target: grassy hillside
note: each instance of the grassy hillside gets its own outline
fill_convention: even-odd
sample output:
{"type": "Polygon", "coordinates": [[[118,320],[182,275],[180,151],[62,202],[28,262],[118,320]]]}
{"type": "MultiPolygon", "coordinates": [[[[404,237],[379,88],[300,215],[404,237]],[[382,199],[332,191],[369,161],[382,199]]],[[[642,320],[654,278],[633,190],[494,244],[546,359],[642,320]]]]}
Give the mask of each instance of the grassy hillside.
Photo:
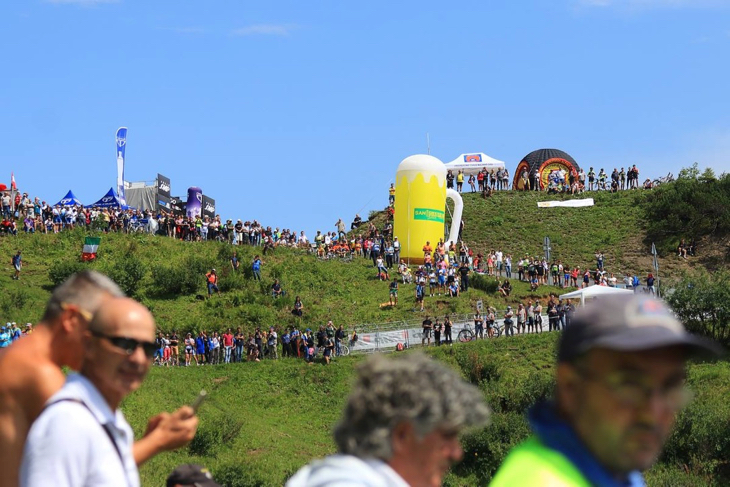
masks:
{"type": "MultiPolygon", "coordinates": [[[[418,318],[423,314],[413,311],[413,287],[401,288],[401,304],[395,309],[379,308],[388,298],[387,284],[377,280],[369,261],[321,261],[298,250],[280,249],[263,257],[263,282],[254,281],[247,272],[233,274],[228,263],[233,247],[212,242],[188,243],[146,235],[102,235],[98,261],[89,265],[78,262],[86,232],[79,230],[55,235],[27,235],[0,238],[0,255],[5,259],[0,276],[0,320],[22,322],[38,320],[55,281],[77,269],[90,267],[109,274],[152,310],[162,330],[214,330],[226,327],[285,326],[296,320],[290,312],[295,295],[301,295],[306,310],[300,326],[316,327],[330,319],[349,328],[354,324],[381,323],[418,318]],[[222,295],[205,301],[204,274],[211,267],[218,268],[222,295]],[[10,255],[22,249],[25,263],[21,280],[11,281],[10,255]],[[288,294],[283,299],[273,300],[267,289],[277,277],[288,294]]],[[[209,465],[225,485],[278,485],[307,460],[333,452],[330,430],[339,416],[355,366],[363,357],[347,357],[332,367],[308,366],[296,360],[195,368],[154,369],[142,389],[124,402],[124,409],[137,432],[143,431],[147,416],[191,402],[202,387],[212,392],[201,412],[201,428],[192,445],[184,451],[162,455],[142,468],[143,484],[158,485],[175,465],[192,460],[209,465]]],[[[478,252],[499,248],[514,255],[542,255],[542,238],[551,236],[553,255],[569,265],[592,266],[595,250],[605,252],[608,271],[647,274],[651,265],[641,208],[645,193],[591,194],[597,205],[589,208],[537,208],[537,200],[561,198],[544,194],[503,192],[485,200],[474,194],[465,194],[465,240],[478,252]]],[[[510,447],[529,433],[523,414],[528,406],[551,392],[554,336],[544,334],[429,351],[481,388],[495,412],[492,426],[465,438],[466,458],[447,479],[450,485],[484,485],[510,447]]],[[[681,417],[662,463],[651,472],[650,479],[657,485],[720,485],[730,483],[730,434],[728,396],[730,392],[730,366],[723,362],[691,366],[690,379],[697,391],[697,399],[681,417]]],[[[499,308],[530,298],[543,297],[557,288],[544,287],[533,295],[524,283],[514,283],[514,292],[508,301],[476,288],[458,299],[426,298],[427,314],[468,313],[480,299],[499,308]]],[[[702,262],[665,255],[660,260],[661,276],[671,276],[702,262]]],[[[237,248],[244,269],[260,249],[237,248]]]]}
{"type": "MultiPolygon", "coordinates": [[[[312,459],[335,451],[330,432],[340,415],[356,365],[362,360],[361,356],[341,358],[332,366],[308,366],[296,360],[171,369],[154,368],[141,390],[128,398],[122,406],[136,432],[143,431],[146,418],[163,409],[170,410],[193,400],[200,388],[210,390],[210,399],[200,410],[201,428],[193,443],[185,450],[158,456],[143,467],[141,472],[143,485],[160,485],[168,472],[182,462],[198,462],[208,465],[220,481],[229,486],[280,485],[298,468],[312,459]]],[[[480,387],[494,412],[491,425],[464,437],[465,456],[462,463],[454,468],[447,478],[446,485],[485,485],[512,446],[530,434],[523,412],[537,400],[550,394],[553,387],[555,333],[456,345],[452,348],[430,348],[429,353],[453,367],[466,379],[480,387]]],[[[727,485],[730,448],[730,408],[726,400],[730,391],[730,367],[726,361],[715,364],[698,364],[690,367],[690,381],[697,398],[679,417],[677,430],[670,440],[661,463],[649,473],[649,485],[679,486],[727,485]]]]}
{"type": "MultiPolygon", "coordinates": [[[[296,322],[291,312],[295,296],[300,295],[305,308],[301,326],[317,326],[331,319],[350,328],[353,324],[392,322],[422,316],[414,311],[413,285],[401,288],[399,307],[381,309],[379,305],[388,301],[388,284],[377,279],[371,262],[361,258],[350,262],[320,260],[297,249],[278,249],[272,254],[263,256],[262,281],[255,281],[244,272],[232,273],[229,262],[232,246],[213,242],[189,243],[147,235],[103,235],[97,263],[83,264],[78,262],[84,235],[82,230],[54,235],[22,235],[12,239],[0,239],[0,252],[7,257],[0,283],[9,292],[0,298],[0,310],[9,320],[21,322],[38,320],[53,284],[50,276],[64,275],[73,270],[92,268],[107,273],[121,283],[137,278],[130,286],[130,293],[150,307],[163,330],[177,329],[194,330],[227,327],[281,326],[296,322]],[[200,298],[206,294],[204,273],[213,266],[218,270],[222,295],[208,300],[200,298]],[[17,249],[22,249],[25,263],[21,281],[11,281],[10,255],[17,249]],[[269,291],[274,279],[279,279],[288,295],[275,301],[269,291]],[[191,286],[175,293],[168,290],[188,282],[191,286]]],[[[475,289],[458,299],[426,298],[426,313],[465,313],[473,310],[477,299],[497,303],[497,297],[475,289]]],[[[236,250],[247,270],[258,248],[241,247],[236,250]]]]}
{"type": "MultiPolygon", "coordinates": [[[[55,235],[20,235],[14,238],[0,238],[0,254],[5,258],[0,285],[9,291],[0,297],[0,312],[11,321],[37,321],[53,284],[52,276],[58,279],[79,268],[91,267],[108,273],[153,310],[162,330],[214,328],[230,325],[245,327],[291,324],[295,321],[290,312],[296,295],[301,295],[305,308],[303,326],[319,325],[330,319],[347,327],[357,324],[399,321],[421,316],[413,311],[413,287],[403,287],[400,292],[401,304],[394,309],[380,307],[388,298],[387,285],[377,280],[369,261],[358,259],[352,262],[322,261],[299,250],[278,249],[271,255],[263,256],[263,282],[253,281],[246,272],[255,253],[261,252],[260,248],[243,247],[237,248],[244,272],[235,275],[230,268],[231,246],[212,242],[188,243],[147,235],[102,235],[98,262],[87,264],[77,262],[86,232],[79,230],[55,235]],[[217,268],[223,295],[207,301],[199,299],[205,294],[204,273],[211,267],[217,268]],[[23,252],[25,263],[22,280],[11,281],[10,256],[20,248],[23,252]],[[267,291],[275,278],[279,278],[287,294],[283,299],[273,300],[267,291]]],[[[541,255],[543,238],[550,235],[553,256],[572,266],[595,267],[593,255],[599,249],[606,255],[606,268],[617,275],[626,272],[644,275],[651,271],[651,257],[645,237],[641,206],[645,193],[634,191],[615,194],[591,193],[597,205],[586,208],[537,208],[537,200],[563,198],[533,193],[498,192],[488,199],[465,192],[464,239],[477,253],[499,248],[517,258],[526,254],[541,255]]],[[[500,308],[508,303],[494,294],[472,289],[459,300],[426,298],[426,312],[433,314],[469,312],[479,298],[500,308]]],[[[685,261],[672,254],[660,257],[660,275],[666,278],[700,263],[694,260],[685,261]]],[[[510,303],[546,295],[555,289],[542,287],[535,296],[517,282],[510,303]]],[[[383,222],[380,214],[375,222],[383,222]]]]}

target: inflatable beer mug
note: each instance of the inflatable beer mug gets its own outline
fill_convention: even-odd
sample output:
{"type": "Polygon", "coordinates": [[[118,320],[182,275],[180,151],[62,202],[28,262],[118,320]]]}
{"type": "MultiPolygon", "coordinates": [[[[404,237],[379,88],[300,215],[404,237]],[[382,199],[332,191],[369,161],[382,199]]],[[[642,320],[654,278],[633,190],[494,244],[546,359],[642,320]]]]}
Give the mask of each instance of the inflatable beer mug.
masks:
{"type": "Polygon", "coordinates": [[[410,156],[403,160],[398,167],[396,175],[394,225],[394,236],[398,237],[401,243],[400,257],[410,264],[421,264],[424,260],[423,248],[428,240],[434,249],[445,233],[445,206],[447,197],[452,199],[455,205],[447,245],[451,242],[457,243],[463,208],[463,202],[459,192],[446,188],[446,176],[447,170],[443,162],[433,156],[421,154],[410,156]]]}

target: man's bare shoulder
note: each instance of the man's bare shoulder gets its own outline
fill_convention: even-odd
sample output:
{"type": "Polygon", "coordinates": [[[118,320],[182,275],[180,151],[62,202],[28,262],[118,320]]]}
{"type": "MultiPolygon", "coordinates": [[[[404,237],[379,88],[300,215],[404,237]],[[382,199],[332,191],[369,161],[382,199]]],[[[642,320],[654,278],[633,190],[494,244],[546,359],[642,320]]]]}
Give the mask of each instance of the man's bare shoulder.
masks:
{"type": "Polygon", "coordinates": [[[0,383],[0,391],[2,391],[0,402],[10,401],[21,406],[33,416],[42,409],[43,404],[50,396],[61,388],[65,380],[62,370],[46,356],[42,352],[42,347],[37,346],[32,337],[27,337],[20,340],[9,347],[0,355],[0,376],[4,378],[0,383]]]}

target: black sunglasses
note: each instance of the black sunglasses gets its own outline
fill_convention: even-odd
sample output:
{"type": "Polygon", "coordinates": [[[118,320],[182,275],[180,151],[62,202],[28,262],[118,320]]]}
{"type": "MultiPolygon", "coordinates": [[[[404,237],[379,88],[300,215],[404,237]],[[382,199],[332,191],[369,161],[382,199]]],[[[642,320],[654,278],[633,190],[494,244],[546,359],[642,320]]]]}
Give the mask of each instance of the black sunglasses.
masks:
{"type": "Polygon", "coordinates": [[[91,335],[106,339],[114,346],[124,351],[128,355],[132,355],[138,347],[142,347],[146,357],[150,359],[154,357],[155,353],[159,348],[157,344],[153,342],[140,341],[131,338],[111,336],[95,331],[91,331],[91,335]]]}

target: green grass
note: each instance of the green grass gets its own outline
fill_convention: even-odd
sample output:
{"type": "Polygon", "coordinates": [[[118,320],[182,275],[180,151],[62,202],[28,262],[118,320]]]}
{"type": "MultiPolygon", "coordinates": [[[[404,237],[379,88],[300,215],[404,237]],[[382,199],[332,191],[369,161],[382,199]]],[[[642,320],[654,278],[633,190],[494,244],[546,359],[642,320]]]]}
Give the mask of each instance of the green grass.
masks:
{"type": "Polygon", "coordinates": [[[605,265],[615,273],[630,271],[644,271],[632,257],[643,248],[636,246],[643,236],[642,210],[640,204],[645,195],[641,192],[629,191],[621,193],[591,192],[581,196],[595,199],[595,206],[580,208],[537,208],[537,202],[578,198],[569,196],[530,192],[521,193],[507,192],[494,192],[491,198],[485,199],[475,193],[463,193],[465,229],[463,233],[466,243],[477,252],[483,253],[499,249],[512,254],[515,268],[517,260],[527,254],[531,256],[544,256],[543,241],[547,235],[551,241],[551,257],[571,266],[579,265],[581,269],[595,268],[594,253],[599,250],[605,253],[605,265]]]}
{"type": "MultiPolygon", "coordinates": [[[[141,469],[142,485],[159,485],[176,465],[186,462],[198,462],[209,466],[216,477],[229,486],[280,485],[297,469],[312,459],[335,452],[331,431],[340,416],[356,366],[364,357],[339,358],[333,366],[307,365],[294,359],[206,367],[154,368],[140,390],[126,399],[122,407],[135,431],[142,432],[148,417],[162,410],[172,411],[180,405],[190,403],[202,387],[210,391],[210,398],[200,410],[201,426],[196,439],[187,449],[157,456],[141,469]]],[[[511,448],[531,434],[523,412],[537,400],[549,396],[553,388],[556,334],[539,334],[428,349],[429,354],[457,370],[464,378],[480,388],[494,413],[491,424],[482,430],[468,433],[463,439],[465,454],[463,462],[452,469],[445,481],[445,485],[486,485],[511,448]]],[[[726,400],[730,391],[730,363],[720,362],[712,364],[696,364],[689,367],[689,380],[697,399],[679,416],[676,430],[670,439],[661,462],[647,474],[649,485],[722,485],[730,481],[727,472],[730,449],[730,410],[726,400]]]]}
{"type": "MultiPolygon", "coordinates": [[[[264,257],[262,284],[244,274],[232,274],[228,261],[232,247],[215,243],[185,243],[158,236],[103,234],[98,261],[87,266],[125,280],[136,297],[149,307],[162,330],[212,330],[227,327],[284,326],[295,322],[290,312],[295,294],[300,294],[306,309],[300,326],[316,327],[332,318],[336,325],[394,322],[423,316],[413,311],[413,286],[401,287],[399,307],[383,310],[378,305],[388,300],[387,284],[377,280],[368,260],[357,259],[353,262],[321,261],[298,250],[280,249],[264,257]],[[222,296],[207,300],[197,298],[205,293],[203,270],[213,265],[219,270],[222,296]],[[172,269],[182,281],[192,276],[192,288],[183,293],[171,294],[163,277],[172,269]],[[288,296],[274,301],[267,290],[275,278],[280,279],[288,296]]],[[[334,451],[330,433],[340,414],[359,357],[347,357],[331,367],[309,366],[295,360],[197,368],[153,369],[141,390],[129,397],[122,406],[136,432],[143,432],[148,416],[191,402],[202,387],[210,391],[210,400],[202,407],[200,431],[190,448],[158,456],[142,468],[143,485],[160,485],[173,467],[188,460],[207,464],[225,485],[281,485],[290,474],[311,459],[334,451]]],[[[497,191],[489,200],[465,193],[465,240],[478,252],[499,248],[514,255],[542,255],[542,238],[550,235],[554,256],[570,265],[593,266],[593,254],[598,248],[605,253],[608,270],[647,273],[651,261],[645,240],[641,192],[591,193],[597,205],[589,208],[537,208],[537,201],[562,197],[497,191]]],[[[481,388],[495,413],[491,427],[464,437],[466,459],[445,479],[448,485],[484,485],[511,447],[530,433],[523,413],[528,406],[551,392],[555,335],[542,335],[464,345],[429,351],[481,388]]],[[[726,362],[691,366],[690,377],[698,398],[681,416],[661,463],[649,473],[649,482],[658,485],[720,485],[729,483],[730,428],[727,398],[730,394],[730,367],[726,362]]],[[[16,238],[0,238],[0,255],[6,259],[0,274],[0,312],[4,321],[37,322],[53,287],[51,276],[77,265],[86,232],[76,231],[53,235],[21,235],[16,238]],[[25,263],[21,280],[13,282],[10,257],[21,248],[25,263]]],[[[556,288],[542,287],[533,295],[525,284],[513,281],[514,291],[508,300],[474,289],[459,299],[426,298],[426,311],[431,314],[470,312],[478,299],[498,308],[560,291],[556,288]]],[[[683,270],[669,256],[661,261],[664,277],[683,270]]],[[[237,248],[243,268],[247,268],[257,249],[237,248]]]]}

